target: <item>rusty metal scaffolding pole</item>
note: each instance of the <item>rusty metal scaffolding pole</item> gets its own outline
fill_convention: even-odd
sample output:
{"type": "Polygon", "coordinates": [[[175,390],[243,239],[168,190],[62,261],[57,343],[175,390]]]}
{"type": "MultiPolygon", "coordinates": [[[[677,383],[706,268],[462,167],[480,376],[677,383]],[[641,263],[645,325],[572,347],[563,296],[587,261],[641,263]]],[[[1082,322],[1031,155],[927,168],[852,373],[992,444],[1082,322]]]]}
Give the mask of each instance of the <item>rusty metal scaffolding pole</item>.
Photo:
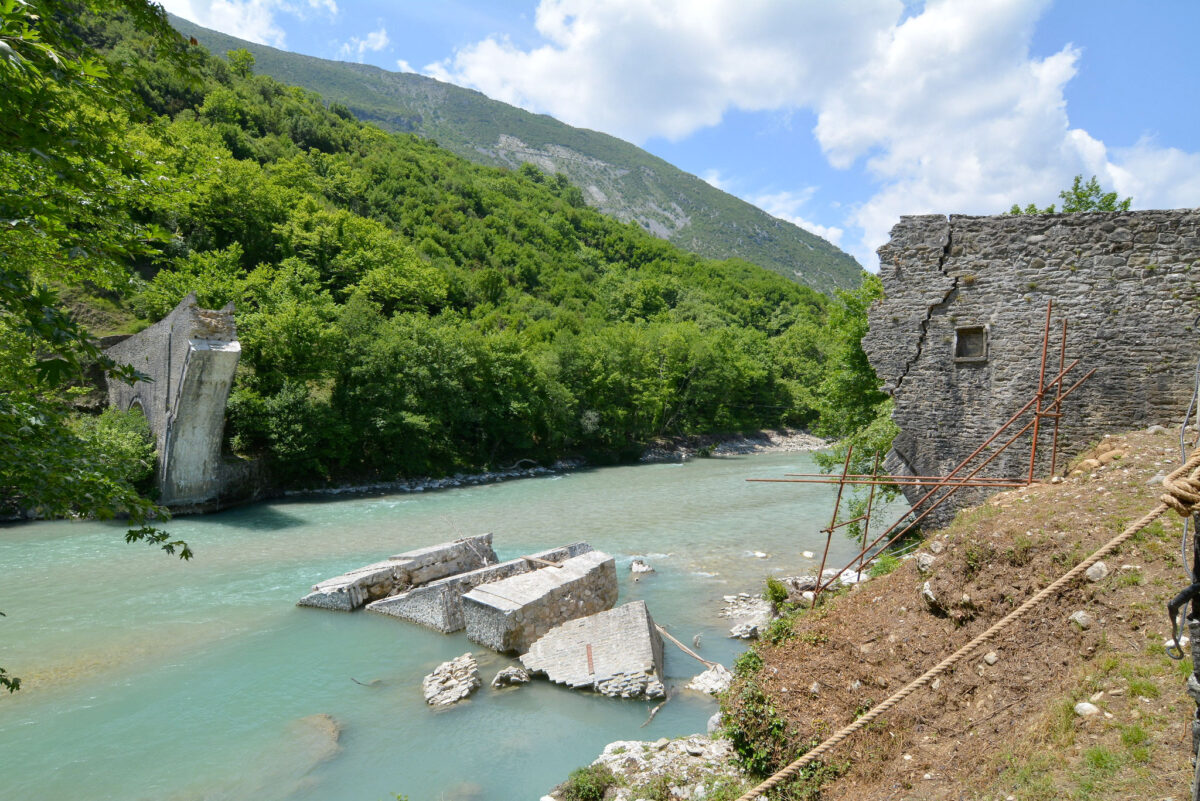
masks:
{"type": "MultiPolygon", "coordinates": [[[[874,496],[876,488],[876,483],[872,482],[870,489],[865,516],[866,518],[863,529],[860,544],[865,544],[869,535],[870,523],[874,496]]],[[[873,468],[873,475],[877,476],[880,457],[878,451],[875,456],[873,468]]],[[[860,553],[859,563],[857,573],[860,581],[863,567],[863,559],[866,553],[860,553]]]]}
{"type": "Polygon", "coordinates": [[[890,485],[913,486],[917,487],[955,485],[985,488],[989,487],[1008,488],[1029,486],[1029,482],[1024,479],[999,478],[975,479],[969,481],[964,479],[946,478],[935,480],[907,481],[901,474],[896,476],[881,474],[876,480],[847,478],[844,482],[836,478],[827,476],[819,478],[761,479],[745,479],[749,482],[762,483],[844,484],[854,486],[890,485]]]}
{"type": "Polygon", "coordinates": [[[1044,381],[1053,301],[1049,300],[1047,306],[1042,345],[1038,390],[1035,399],[1036,399],[1028,476],[1028,483],[1032,484],[1034,477],[1035,467],[1039,438],[1039,429],[1042,412],[1041,403],[1045,389],[1044,381]]]}
{"type": "MultiPolygon", "coordinates": [[[[1055,418],[1053,433],[1050,472],[1052,478],[1056,473],[1057,450],[1061,416],[1061,408],[1059,405],[1058,410],[1058,414],[1055,418]]],[[[1060,364],[1059,366],[1060,372],[1065,361],[1065,357],[1067,337],[1067,321],[1064,317],[1062,321],[1062,329],[1060,351],[1060,364]]],[[[1061,404],[1061,384],[1057,386],[1056,404],[1061,404]]]]}
{"type": "MultiPolygon", "coordinates": [[[[839,511],[841,499],[845,484],[844,479],[839,488],[830,525],[826,530],[827,538],[817,579],[818,591],[814,592],[812,608],[815,608],[820,585],[828,554],[839,511]]],[[[843,478],[847,471],[853,451],[853,445],[849,445],[847,449],[843,470],[843,478]]]]}
{"type": "MultiPolygon", "coordinates": [[[[895,542],[946,500],[960,487],[948,484],[949,492],[937,500],[905,526],[879,549],[885,549],[895,542]]],[[[1034,425],[1035,418],[1027,423],[1003,445],[974,470],[968,477],[981,470],[1034,425]]],[[[1056,399],[1052,407],[1056,407],[1097,371],[1093,368],[1056,399]]],[[[855,559],[854,558],[836,574],[823,584],[818,579],[818,586],[814,594],[818,594],[832,584],[854,563],[855,559]]],[[[900,525],[904,516],[882,534],[870,545],[865,547],[863,551],[868,551],[900,525]]],[[[910,507],[909,514],[941,488],[936,487],[910,507]]]]}

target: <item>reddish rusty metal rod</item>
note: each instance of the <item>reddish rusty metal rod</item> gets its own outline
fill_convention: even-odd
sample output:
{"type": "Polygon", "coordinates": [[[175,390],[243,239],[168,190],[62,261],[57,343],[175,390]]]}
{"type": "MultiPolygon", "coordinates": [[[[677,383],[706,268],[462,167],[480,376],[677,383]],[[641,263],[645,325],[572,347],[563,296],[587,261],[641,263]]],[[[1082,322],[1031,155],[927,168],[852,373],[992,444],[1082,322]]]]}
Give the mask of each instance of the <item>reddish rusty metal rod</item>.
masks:
{"type": "MultiPolygon", "coordinates": [[[[869,534],[871,516],[876,484],[872,483],[870,486],[870,491],[865,514],[865,521],[860,542],[865,543],[869,534]]],[[[874,477],[878,477],[878,469],[880,458],[880,454],[876,452],[872,473],[874,477]]],[[[858,569],[859,579],[861,575],[863,565],[862,558],[861,554],[858,569]]]]}
{"type": "Polygon", "coordinates": [[[1028,476],[1029,483],[1033,482],[1038,445],[1040,420],[1042,411],[1041,403],[1045,389],[1045,372],[1053,301],[1049,300],[1047,305],[1046,316],[1042,345],[1041,360],[1039,376],[1038,392],[1035,397],[1036,401],[1028,476]]]}
{"type": "MultiPolygon", "coordinates": [[[[906,525],[880,548],[880,552],[894,543],[952,495],[958,489],[958,485],[948,485],[940,488],[936,487],[911,506],[908,514],[903,516],[873,542],[863,548],[862,553],[866,553],[876,546],[881,540],[893,531],[919,506],[940,489],[950,490],[906,525]]],[[[1033,426],[1033,420],[1027,423],[1000,448],[996,451],[966,478],[969,478],[983,468],[1033,426]]],[[[1057,404],[1064,400],[1077,388],[1097,372],[1095,367],[1063,393],[1054,403],[1057,404]]],[[[818,586],[816,592],[820,592],[839,578],[856,561],[853,559],[823,586],[818,586]]],[[[873,556],[865,562],[873,561],[873,556]]]]}
{"type": "Polygon", "coordinates": [[[1005,488],[1010,487],[1030,486],[1024,479],[979,478],[967,482],[962,479],[954,478],[938,480],[905,481],[902,477],[882,477],[878,480],[856,479],[847,479],[844,483],[833,477],[819,478],[766,479],[759,478],[745,479],[749,482],[762,483],[845,484],[859,486],[897,485],[902,486],[943,486],[949,484],[961,484],[965,486],[993,486],[1005,488]]]}
{"type": "MultiPolygon", "coordinates": [[[[876,479],[883,480],[895,478],[896,479],[903,479],[937,481],[943,480],[946,476],[923,476],[904,474],[847,474],[846,479],[876,479]]],[[[784,476],[789,477],[820,477],[829,478],[831,477],[829,473],[785,473],[784,476]]],[[[998,480],[1019,480],[1017,479],[995,479],[998,480]]],[[[980,480],[988,480],[986,477],[980,480]]]]}
{"type": "MultiPolygon", "coordinates": [[[[867,515],[861,515],[855,518],[838,523],[831,528],[835,530],[847,526],[865,519],[867,515]]],[[[822,529],[822,531],[829,531],[829,529],[822,529]]]]}
{"type": "Polygon", "coordinates": [[[830,526],[826,529],[827,533],[827,538],[817,579],[818,591],[813,594],[812,608],[815,608],[817,598],[819,591],[820,577],[823,573],[832,539],[833,531],[836,524],[845,483],[844,478],[850,462],[853,451],[853,445],[849,445],[847,450],[842,473],[843,479],[839,487],[830,526]]]}
{"type": "MultiPolygon", "coordinates": [[[[1056,470],[1056,462],[1060,423],[1061,416],[1061,411],[1054,415],[1054,423],[1050,472],[1050,476],[1054,477],[1056,470]]],[[[1062,329],[1060,353],[1060,371],[1065,361],[1065,356],[1067,337],[1067,320],[1064,318],[1062,322],[1062,329]]],[[[1061,386],[1059,384],[1056,402],[1061,402],[1061,386]]]]}

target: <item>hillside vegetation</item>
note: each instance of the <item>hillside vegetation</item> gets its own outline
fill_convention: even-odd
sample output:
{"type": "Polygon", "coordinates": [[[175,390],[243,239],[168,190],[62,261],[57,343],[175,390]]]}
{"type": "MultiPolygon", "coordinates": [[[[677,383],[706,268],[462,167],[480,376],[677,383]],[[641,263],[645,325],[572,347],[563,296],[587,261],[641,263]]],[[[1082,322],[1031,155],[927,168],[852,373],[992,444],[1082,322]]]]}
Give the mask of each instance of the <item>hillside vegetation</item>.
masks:
{"type": "Polygon", "coordinates": [[[337,62],[291,53],[237,39],[172,16],[174,27],[218,53],[243,47],[254,55],[258,72],[320,93],[327,101],[340,103],[360,118],[391,131],[416,133],[477,164],[515,168],[528,161],[548,172],[564,175],[582,191],[584,202],[622,221],[631,222],[688,250],[709,258],[741,258],[826,293],[858,286],[860,268],[854,259],[827,241],[788,222],[782,221],[623,140],[599,132],[571,127],[548,116],[530,113],[475,92],[417,74],[389,72],[370,65],[337,62]]]}
{"type": "MultiPolygon", "coordinates": [[[[53,284],[97,334],[135,329],[163,315],[191,290],[207,308],[234,301],[243,355],[229,407],[230,446],[239,452],[266,457],[278,479],[296,484],[434,474],[574,455],[600,460],[631,457],[652,437],[802,424],[838,436],[871,421],[882,401],[858,348],[865,304],[880,291],[874,279],[835,300],[746,262],[706,260],[586,207],[579,189],[528,164],[515,171],[474,165],[419,136],[390,134],[359,122],[346,108],[254,72],[253,60],[241,54],[230,63],[194,48],[170,60],[159,57],[168,45],[124,16],[92,17],[77,11],[56,18],[83,51],[103,54],[84,87],[62,84],[52,110],[70,129],[36,148],[7,150],[4,179],[11,210],[36,195],[53,211],[12,228],[1,241],[19,280],[42,288],[27,297],[30,317],[58,315],[53,284]],[[89,122],[86,153],[69,139],[78,121],[89,122]],[[45,152],[82,172],[40,170],[45,152]]],[[[29,392],[45,341],[4,313],[13,391],[29,392]]],[[[6,506],[27,505],[36,483],[4,489],[6,506]]],[[[30,453],[39,452],[37,433],[13,419],[30,453]]],[[[50,396],[37,390],[41,411],[51,415],[50,396]]],[[[6,21],[17,25],[24,11],[15,7],[6,21]]]]}

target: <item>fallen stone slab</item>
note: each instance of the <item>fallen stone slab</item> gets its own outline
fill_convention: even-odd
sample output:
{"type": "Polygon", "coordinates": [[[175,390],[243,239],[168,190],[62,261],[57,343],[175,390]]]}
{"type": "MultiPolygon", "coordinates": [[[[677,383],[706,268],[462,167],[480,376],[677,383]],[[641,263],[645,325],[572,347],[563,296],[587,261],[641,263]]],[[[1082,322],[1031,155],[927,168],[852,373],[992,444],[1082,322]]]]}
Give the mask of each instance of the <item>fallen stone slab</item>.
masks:
{"type": "MultiPolygon", "coordinates": [[[[539,562],[522,557],[433,581],[419,587],[414,587],[366,605],[368,611],[389,615],[432,628],[443,633],[450,633],[462,630],[465,626],[462,596],[478,586],[541,569],[552,569],[539,562]]],[[[591,546],[583,541],[535,553],[530,559],[546,562],[560,562],[591,551],[591,546]]]]}
{"type": "Polygon", "coordinates": [[[412,586],[493,564],[498,560],[491,546],[492,534],[488,533],[409,551],[315,584],[310,593],[298,601],[297,605],[351,612],[367,603],[412,586]]]}
{"type": "Polygon", "coordinates": [[[423,679],[422,688],[425,700],[430,706],[443,706],[452,704],[465,698],[481,686],[477,664],[472,654],[468,652],[454,659],[440,665],[423,679]]]}
{"type": "Polygon", "coordinates": [[[462,597],[465,626],[468,639],[503,653],[523,653],[540,637],[554,627],[567,621],[610,609],[616,601],[618,590],[614,557],[599,551],[591,551],[561,562],[561,566],[533,571],[476,587],[462,597]]]}
{"type": "Polygon", "coordinates": [[[531,673],[544,675],[552,681],[578,689],[591,689],[608,696],[630,698],[635,697],[658,698],[666,693],[661,678],[663,655],[662,640],[644,601],[638,600],[620,607],[567,622],[552,629],[536,641],[519,659],[531,673]]]}

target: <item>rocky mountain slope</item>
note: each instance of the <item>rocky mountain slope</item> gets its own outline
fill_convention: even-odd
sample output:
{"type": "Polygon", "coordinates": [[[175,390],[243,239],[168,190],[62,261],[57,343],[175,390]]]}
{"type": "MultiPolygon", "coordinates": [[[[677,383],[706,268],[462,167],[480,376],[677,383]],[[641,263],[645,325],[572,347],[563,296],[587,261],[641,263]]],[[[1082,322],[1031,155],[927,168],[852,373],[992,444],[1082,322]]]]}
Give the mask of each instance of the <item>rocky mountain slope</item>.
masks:
{"type": "Polygon", "coordinates": [[[411,132],[427,138],[478,164],[514,168],[530,162],[546,172],[562,173],[581,189],[588,204],[624,222],[634,221],[649,232],[708,258],[739,258],[774,271],[826,293],[859,285],[861,268],[853,258],[825,240],[726,193],[631,144],[599,132],[572,127],[544,115],[533,114],[476,92],[416,74],[390,72],[368,65],[332,61],[286,52],[205,29],[178,17],[170,17],[177,30],[196,39],[215,54],[242,47],[254,54],[256,71],[320,93],[328,102],[343,104],[360,118],[392,131],[411,132]]]}

